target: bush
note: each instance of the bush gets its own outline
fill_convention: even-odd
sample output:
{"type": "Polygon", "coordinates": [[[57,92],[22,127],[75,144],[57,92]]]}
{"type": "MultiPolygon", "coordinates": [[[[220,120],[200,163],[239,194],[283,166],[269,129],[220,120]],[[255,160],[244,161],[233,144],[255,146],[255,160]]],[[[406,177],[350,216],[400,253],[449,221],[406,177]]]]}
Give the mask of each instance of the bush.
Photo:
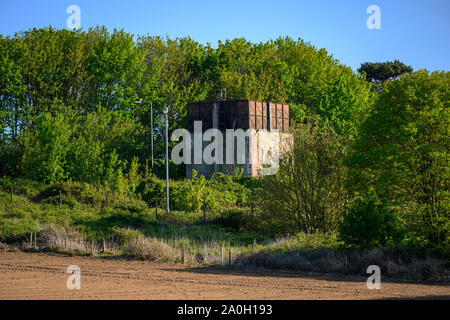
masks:
{"type": "Polygon", "coordinates": [[[188,179],[179,181],[172,182],[171,190],[171,196],[170,201],[174,208],[178,210],[189,212],[200,212],[202,208],[204,199],[206,202],[209,198],[210,190],[207,189],[205,177],[201,176],[198,179],[194,171],[192,180],[188,179]]]}
{"type": "Polygon", "coordinates": [[[258,218],[257,214],[252,214],[251,209],[237,208],[229,208],[221,211],[215,219],[210,222],[224,227],[228,230],[235,232],[253,232],[264,233],[265,229],[264,226],[258,218]]]}
{"type": "Polygon", "coordinates": [[[36,232],[40,228],[30,213],[22,210],[15,210],[14,212],[7,214],[3,214],[0,218],[0,241],[10,241],[24,240],[29,237],[30,232],[36,232]]]}
{"type": "MultiPolygon", "coordinates": [[[[169,185],[170,191],[170,203],[171,209],[189,212],[201,212],[204,200],[208,211],[215,211],[221,208],[247,205],[252,201],[250,196],[255,187],[256,183],[251,185],[247,179],[237,176],[227,176],[220,173],[214,176],[212,179],[206,180],[203,176],[197,177],[197,173],[194,170],[192,179],[179,180],[175,181],[171,180],[169,185]]],[[[142,180],[136,188],[136,192],[150,207],[154,206],[156,199],[161,207],[165,203],[166,195],[166,184],[165,180],[160,179],[155,176],[151,176],[142,180]]]]}
{"type": "Polygon", "coordinates": [[[0,176],[4,175],[13,176],[19,176],[19,164],[23,156],[23,149],[21,146],[4,144],[0,143],[0,176]]]}
{"type": "Polygon", "coordinates": [[[160,204],[164,202],[165,198],[165,182],[157,177],[152,175],[152,176],[142,180],[140,184],[137,187],[135,191],[141,195],[142,199],[148,203],[152,208],[157,200],[160,204]]]}
{"type": "Polygon", "coordinates": [[[374,190],[371,189],[361,197],[355,199],[351,205],[347,207],[342,221],[339,226],[340,238],[348,245],[353,245],[367,248],[373,246],[383,246],[389,242],[397,243],[403,238],[404,234],[401,221],[394,211],[390,210],[386,202],[381,202],[378,198],[374,190]]]}
{"type": "Polygon", "coordinates": [[[0,190],[5,191],[3,192],[9,193],[12,186],[13,188],[14,194],[18,194],[28,196],[34,196],[39,193],[40,190],[44,188],[45,184],[34,180],[24,179],[19,178],[1,177],[0,180],[0,190]]]}
{"type": "Polygon", "coordinates": [[[68,150],[71,130],[63,115],[52,117],[50,113],[45,113],[36,121],[35,126],[27,130],[24,137],[23,142],[24,151],[22,161],[22,167],[23,175],[28,178],[51,183],[64,179],[66,176],[64,169],[66,162],[66,157],[68,150]]]}

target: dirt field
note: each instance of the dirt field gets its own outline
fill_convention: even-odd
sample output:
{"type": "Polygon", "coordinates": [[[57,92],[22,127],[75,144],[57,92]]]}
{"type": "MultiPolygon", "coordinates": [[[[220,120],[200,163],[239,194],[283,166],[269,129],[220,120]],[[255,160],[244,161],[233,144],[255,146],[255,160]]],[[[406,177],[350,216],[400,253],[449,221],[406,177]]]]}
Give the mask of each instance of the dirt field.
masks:
{"type": "Polygon", "coordinates": [[[38,253],[29,253],[0,250],[0,299],[179,299],[369,299],[392,298],[450,299],[450,286],[408,283],[381,282],[381,290],[369,290],[366,286],[366,278],[359,277],[327,276],[313,276],[288,272],[261,270],[241,270],[225,268],[187,267],[145,262],[53,255],[38,253]],[[69,274],[65,273],[68,265],[78,265],[81,270],[81,290],[67,290],[66,283],[69,274]]]}

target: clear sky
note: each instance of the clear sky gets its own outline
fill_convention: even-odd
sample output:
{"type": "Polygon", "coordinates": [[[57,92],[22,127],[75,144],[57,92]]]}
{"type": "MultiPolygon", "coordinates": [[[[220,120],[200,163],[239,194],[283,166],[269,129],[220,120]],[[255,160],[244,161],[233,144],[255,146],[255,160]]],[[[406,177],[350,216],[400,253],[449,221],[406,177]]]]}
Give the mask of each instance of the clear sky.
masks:
{"type": "Polygon", "coordinates": [[[111,32],[114,28],[123,29],[135,35],[153,35],[168,36],[172,38],[188,36],[202,44],[211,43],[215,48],[217,41],[240,37],[244,37],[253,42],[262,42],[282,36],[289,36],[295,39],[301,38],[320,48],[324,48],[340,61],[356,70],[362,62],[368,61],[373,62],[398,59],[416,69],[425,69],[450,71],[450,0],[308,0],[230,0],[226,1],[204,0],[108,0],[39,0],[0,0],[0,34],[11,35],[18,31],[51,25],[57,28],[66,28],[66,21],[70,14],[66,13],[67,6],[74,4],[80,7],[81,15],[81,26],[84,30],[97,25],[105,25],[111,32]],[[381,29],[369,30],[365,24],[370,14],[365,12],[369,5],[377,5],[381,12],[381,29]]]}

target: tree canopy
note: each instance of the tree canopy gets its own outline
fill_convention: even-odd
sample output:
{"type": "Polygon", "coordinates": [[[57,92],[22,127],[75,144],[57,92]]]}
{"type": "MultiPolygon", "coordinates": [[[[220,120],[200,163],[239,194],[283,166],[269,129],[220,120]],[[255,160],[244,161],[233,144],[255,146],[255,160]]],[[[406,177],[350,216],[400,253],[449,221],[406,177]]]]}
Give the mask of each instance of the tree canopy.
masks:
{"type": "Polygon", "coordinates": [[[389,199],[391,203],[400,208],[404,215],[410,215],[409,221],[414,228],[427,235],[427,240],[433,243],[442,243],[448,240],[449,223],[448,214],[449,181],[450,121],[449,109],[450,101],[450,72],[430,72],[423,70],[389,83],[377,99],[369,116],[363,124],[348,165],[352,172],[350,185],[360,190],[366,190],[372,185],[383,199],[389,199]]]}
{"type": "Polygon", "coordinates": [[[362,63],[360,68],[357,71],[361,73],[365,72],[367,81],[371,82],[376,81],[384,82],[390,79],[394,79],[402,75],[407,73],[411,73],[414,69],[410,66],[408,66],[398,60],[394,60],[394,62],[389,61],[380,63],[380,62],[373,63],[369,62],[362,63]]]}
{"type": "MultiPolygon", "coordinates": [[[[1,143],[4,147],[0,153],[0,169],[2,173],[25,174],[29,171],[19,168],[38,159],[27,153],[34,142],[43,139],[42,133],[34,132],[48,126],[67,127],[70,150],[66,150],[64,163],[53,165],[64,171],[59,178],[104,181],[105,168],[96,168],[88,158],[107,154],[126,168],[136,156],[142,165],[149,156],[149,102],[154,105],[156,172],[163,158],[163,107],[169,105],[169,131],[186,126],[187,103],[216,97],[218,88],[227,88],[227,98],[246,99],[290,103],[292,121],[301,121],[308,116],[317,116],[332,125],[336,131],[350,137],[355,135],[356,126],[370,103],[369,84],[347,67],[342,65],[323,49],[318,49],[300,39],[280,38],[262,43],[252,43],[243,38],[218,42],[217,48],[200,44],[190,38],[165,39],[149,35],[136,37],[122,30],[109,31],[104,27],[92,28],[86,31],[57,30],[49,27],[20,32],[11,37],[0,37],[0,131],[1,143]],[[79,170],[86,168],[84,173],[71,169],[75,164],[79,170]],[[140,97],[145,103],[135,103],[140,97]]],[[[63,148],[56,136],[47,136],[51,141],[63,148]]],[[[183,170],[178,170],[179,175],[183,176],[183,170]]]]}

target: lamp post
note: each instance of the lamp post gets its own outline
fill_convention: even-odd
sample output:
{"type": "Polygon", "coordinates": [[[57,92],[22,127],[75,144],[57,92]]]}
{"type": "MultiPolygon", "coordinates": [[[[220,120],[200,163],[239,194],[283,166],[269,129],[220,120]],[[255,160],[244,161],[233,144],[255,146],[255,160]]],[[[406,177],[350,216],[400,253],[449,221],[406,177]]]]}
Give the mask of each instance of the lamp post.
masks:
{"type": "Polygon", "coordinates": [[[170,213],[169,202],[169,172],[168,153],[168,142],[169,144],[168,137],[168,111],[169,111],[167,107],[164,107],[163,112],[165,115],[165,142],[166,150],[165,154],[166,170],[166,213],[170,213]]]}

